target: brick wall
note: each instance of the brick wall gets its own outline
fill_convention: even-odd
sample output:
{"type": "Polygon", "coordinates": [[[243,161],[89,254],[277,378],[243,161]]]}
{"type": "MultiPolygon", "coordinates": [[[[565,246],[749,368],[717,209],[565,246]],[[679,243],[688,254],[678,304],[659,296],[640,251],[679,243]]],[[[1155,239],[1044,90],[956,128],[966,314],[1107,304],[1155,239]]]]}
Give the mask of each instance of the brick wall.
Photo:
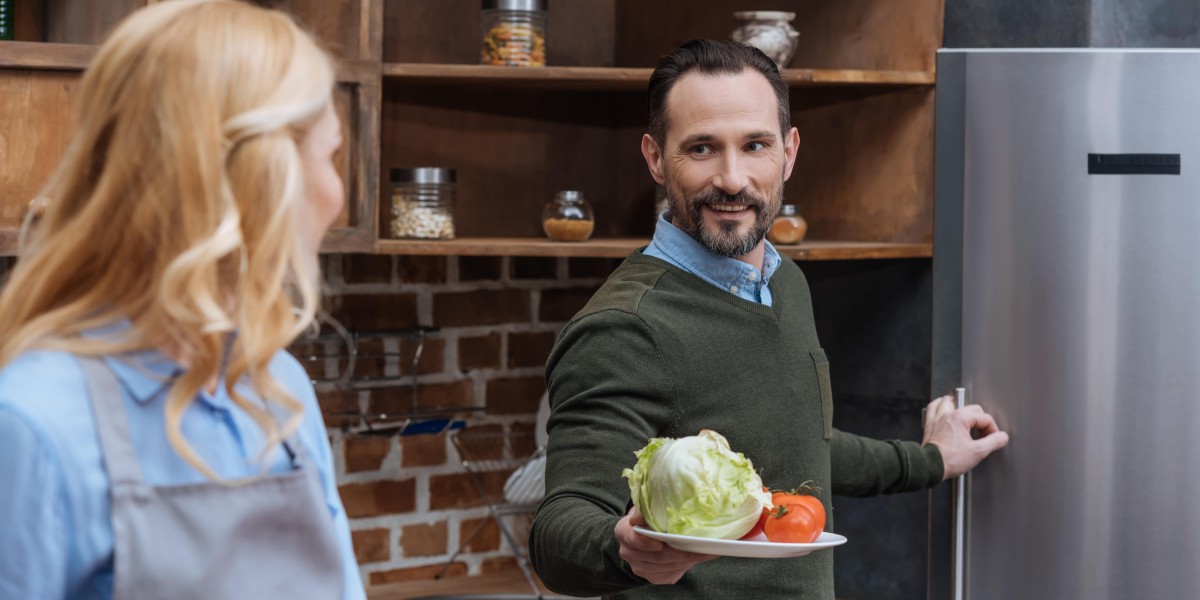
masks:
{"type": "MultiPolygon", "coordinates": [[[[350,329],[360,332],[430,326],[440,329],[427,337],[418,365],[418,406],[475,406],[485,410],[463,415],[469,429],[532,432],[539,400],[544,392],[544,362],[561,327],[587,300],[619,261],[596,259],[337,255],[324,257],[329,313],[350,329]]],[[[367,585],[433,578],[481,520],[485,523],[468,548],[447,571],[447,576],[477,575],[516,567],[496,525],[470,482],[446,433],[369,438],[341,428],[347,421],[336,413],[348,409],[401,414],[411,406],[411,363],[417,339],[403,336],[362,338],[359,352],[385,354],[358,360],[356,376],[372,379],[367,388],[348,393],[326,383],[316,386],[332,442],[341,494],[351,521],[355,549],[367,585]]],[[[329,361],[309,365],[316,378],[336,376],[344,365],[329,361]]],[[[497,475],[490,484],[501,488],[505,477],[497,475]]],[[[298,353],[317,350],[298,344],[298,353]]]]}

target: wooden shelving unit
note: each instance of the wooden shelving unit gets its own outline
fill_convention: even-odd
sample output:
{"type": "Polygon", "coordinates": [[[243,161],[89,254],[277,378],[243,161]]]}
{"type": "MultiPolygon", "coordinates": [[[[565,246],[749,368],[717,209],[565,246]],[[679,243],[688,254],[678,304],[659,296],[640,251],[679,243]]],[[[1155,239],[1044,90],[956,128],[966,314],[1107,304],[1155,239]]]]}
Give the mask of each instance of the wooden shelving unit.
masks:
{"type": "MultiPolygon", "coordinates": [[[[723,38],[733,29],[732,11],[766,8],[793,11],[801,34],[797,56],[783,74],[791,90],[792,121],[800,129],[801,149],[784,195],[808,221],[811,242],[785,249],[790,257],[805,260],[926,257],[931,256],[934,53],[939,44],[943,0],[896,3],[885,0],[855,0],[832,7],[816,0],[772,0],[768,6],[748,0],[596,0],[550,3],[547,67],[521,69],[477,65],[479,0],[256,0],[291,11],[329,47],[342,66],[336,100],[351,141],[340,157],[349,203],[322,246],[325,252],[618,257],[645,243],[652,233],[654,187],[637,148],[645,126],[644,90],[657,57],[693,37],[723,38]],[[415,166],[452,167],[458,172],[456,226],[460,238],[452,242],[391,241],[383,236],[390,211],[388,169],[415,166]],[[539,212],[555,190],[583,190],[596,209],[596,239],[584,244],[556,244],[541,237],[539,212]]],[[[0,165],[0,254],[12,254],[24,207],[49,176],[69,141],[78,79],[108,27],[149,0],[34,0],[19,4],[15,42],[0,42],[0,138],[6,142],[7,161],[0,165]]]]}
{"type": "MultiPolygon", "coordinates": [[[[777,0],[765,5],[744,0],[602,0],[552,4],[549,11],[547,68],[505,68],[478,65],[478,41],[469,35],[447,36],[444,31],[460,31],[477,9],[469,0],[448,0],[443,11],[419,0],[404,0],[388,5],[380,73],[382,81],[382,168],[430,166],[454,168],[457,173],[456,229],[460,239],[451,242],[379,241],[373,251],[384,253],[621,257],[646,242],[652,233],[654,187],[638,148],[646,126],[645,89],[657,58],[682,42],[695,37],[725,38],[733,28],[732,10],[766,9],[794,11],[801,36],[796,58],[783,73],[791,91],[792,121],[800,129],[801,149],[784,197],[808,220],[811,242],[785,250],[791,257],[806,260],[929,257],[932,253],[932,194],[934,54],[940,43],[942,0],[921,0],[905,5],[878,0],[854,0],[836,7],[812,0],[777,0]],[[561,189],[582,190],[596,209],[595,240],[577,245],[546,242],[540,227],[541,206],[561,189]]],[[[380,224],[389,216],[389,198],[380,197],[380,224]]]]}

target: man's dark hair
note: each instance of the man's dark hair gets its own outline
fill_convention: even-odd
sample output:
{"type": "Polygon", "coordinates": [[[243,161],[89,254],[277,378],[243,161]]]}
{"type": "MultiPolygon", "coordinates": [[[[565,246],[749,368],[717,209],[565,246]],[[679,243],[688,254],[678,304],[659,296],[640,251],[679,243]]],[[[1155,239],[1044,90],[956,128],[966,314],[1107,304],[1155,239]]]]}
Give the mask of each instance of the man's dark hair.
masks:
{"type": "Polygon", "coordinates": [[[771,86],[778,100],[778,113],[781,136],[790,129],[790,110],[788,89],[775,62],[755,47],[737,42],[696,39],[685,43],[662,58],[655,67],[650,79],[648,91],[649,133],[662,150],[664,145],[666,133],[669,125],[666,104],[668,93],[676,82],[684,75],[693,71],[706,75],[737,75],[747,69],[752,69],[762,74],[771,86]]]}

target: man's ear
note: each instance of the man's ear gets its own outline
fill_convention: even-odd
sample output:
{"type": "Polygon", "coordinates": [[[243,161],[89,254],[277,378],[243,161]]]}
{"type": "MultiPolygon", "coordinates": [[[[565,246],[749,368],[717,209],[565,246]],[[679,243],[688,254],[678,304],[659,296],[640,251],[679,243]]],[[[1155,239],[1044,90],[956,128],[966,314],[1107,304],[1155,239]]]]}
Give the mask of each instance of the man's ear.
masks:
{"type": "Polygon", "coordinates": [[[656,182],[661,185],[665,185],[665,178],[663,175],[663,167],[662,162],[663,158],[661,149],[649,133],[643,135],[641,146],[641,150],[649,171],[656,182]]]}
{"type": "Polygon", "coordinates": [[[785,152],[785,160],[784,179],[785,181],[789,179],[793,169],[798,151],[800,141],[797,128],[793,127],[786,135],[784,148],[785,152]]]}

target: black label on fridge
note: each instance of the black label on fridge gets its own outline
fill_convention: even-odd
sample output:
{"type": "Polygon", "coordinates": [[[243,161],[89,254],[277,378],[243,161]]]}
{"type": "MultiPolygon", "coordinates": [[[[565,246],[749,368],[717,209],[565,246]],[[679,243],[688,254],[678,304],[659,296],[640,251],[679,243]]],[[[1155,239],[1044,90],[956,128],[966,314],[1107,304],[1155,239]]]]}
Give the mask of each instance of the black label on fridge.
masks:
{"type": "Polygon", "coordinates": [[[1181,167],[1181,154],[1088,154],[1088,174],[1093,175],[1179,175],[1181,167]]]}

